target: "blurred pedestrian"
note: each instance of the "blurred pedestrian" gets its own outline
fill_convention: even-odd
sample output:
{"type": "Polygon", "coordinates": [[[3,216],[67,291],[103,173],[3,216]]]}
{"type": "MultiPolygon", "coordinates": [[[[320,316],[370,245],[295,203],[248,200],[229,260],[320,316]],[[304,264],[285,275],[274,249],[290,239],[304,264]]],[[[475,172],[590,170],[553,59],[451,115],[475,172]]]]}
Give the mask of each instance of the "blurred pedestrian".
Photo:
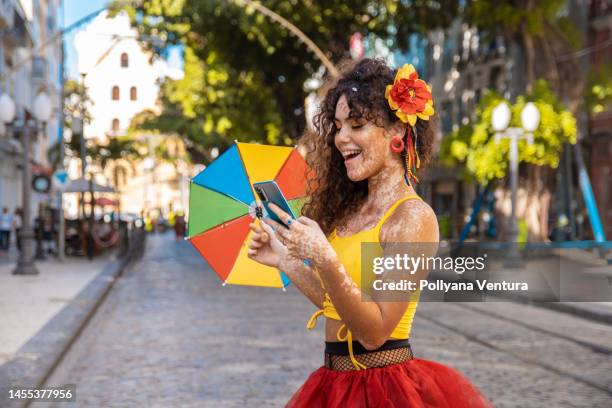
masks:
{"type": "Polygon", "coordinates": [[[176,218],[178,212],[175,212],[172,203],[170,203],[168,207],[168,210],[166,218],[166,226],[173,229],[175,224],[176,218]]]}
{"type": "Polygon", "coordinates": [[[174,221],[174,227],[176,238],[176,240],[182,239],[185,235],[186,229],[186,223],[184,213],[181,211],[176,214],[174,221]]]}
{"type": "Polygon", "coordinates": [[[153,232],[153,228],[154,228],[153,224],[153,220],[150,214],[150,213],[147,212],[145,217],[144,218],[145,230],[148,234],[149,233],[153,232]]]}
{"type": "Polygon", "coordinates": [[[55,231],[52,214],[47,210],[42,217],[42,233],[41,235],[43,248],[45,253],[48,254],[56,255],[57,252],[55,248],[55,231]]]}
{"type": "Polygon", "coordinates": [[[13,227],[13,216],[9,212],[7,207],[4,207],[0,216],[0,250],[4,251],[8,251],[10,244],[10,237],[11,231],[13,227]]]}
{"type": "Polygon", "coordinates": [[[166,230],[166,221],[164,217],[162,212],[160,211],[159,215],[156,219],[155,221],[155,225],[156,231],[160,233],[164,233],[166,230]]]}
{"type": "Polygon", "coordinates": [[[16,242],[18,250],[21,251],[21,232],[23,220],[22,217],[22,209],[19,207],[17,207],[14,212],[14,218],[13,223],[15,231],[16,238],[16,242]]]}
{"type": "Polygon", "coordinates": [[[43,223],[44,223],[42,211],[40,207],[39,208],[38,214],[34,220],[34,233],[36,244],[36,259],[42,260],[46,258],[43,241],[43,223]]]}

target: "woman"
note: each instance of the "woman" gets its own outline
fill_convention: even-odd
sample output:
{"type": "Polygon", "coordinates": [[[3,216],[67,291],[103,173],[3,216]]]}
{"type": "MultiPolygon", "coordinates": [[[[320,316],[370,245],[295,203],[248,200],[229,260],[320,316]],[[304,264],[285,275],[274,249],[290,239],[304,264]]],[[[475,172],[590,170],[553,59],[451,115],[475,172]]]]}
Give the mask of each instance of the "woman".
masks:
{"type": "Polygon", "coordinates": [[[19,252],[21,251],[21,240],[22,218],[22,211],[20,207],[17,207],[14,212],[14,224],[16,240],[16,244],[19,252]]]}
{"type": "MultiPolygon", "coordinates": [[[[284,271],[300,291],[320,309],[306,325],[312,329],[319,314],[325,315],[325,365],[314,372],[290,400],[287,407],[480,407],[492,405],[460,373],[441,364],[413,357],[408,339],[419,295],[418,290],[404,292],[402,298],[389,300],[382,293],[367,291],[371,276],[361,274],[361,243],[372,241],[385,257],[400,253],[404,247],[395,244],[417,245],[419,253],[434,256],[439,238],[437,221],[432,209],[417,196],[412,186],[416,179],[416,170],[429,156],[433,138],[429,123],[434,112],[430,86],[420,79],[411,65],[406,65],[395,73],[381,60],[366,59],[347,69],[327,92],[315,120],[316,138],[308,142],[307,160],[314,171],[309,200],[302,209],[303,216],[295,220],[275,206],[270,206],[287,227],[265,217],[261,226],[250,224],[253,231],[248,253],[252,259],[284,271]]],[[[419,270],[409,278],[415,282],[426,277],[427,270],[419,270]]],[[[396,269],[383,274],[382,279],[392,280],[398,276],[396,269]]]]}
{"type": "Polygon", "coordinates": [[[178,241],[183,239],[185,235],[186,227],[185,217],[183,212],[179,211],[176,216],[174,224],[174,227],[176,239],[178,241]]]}

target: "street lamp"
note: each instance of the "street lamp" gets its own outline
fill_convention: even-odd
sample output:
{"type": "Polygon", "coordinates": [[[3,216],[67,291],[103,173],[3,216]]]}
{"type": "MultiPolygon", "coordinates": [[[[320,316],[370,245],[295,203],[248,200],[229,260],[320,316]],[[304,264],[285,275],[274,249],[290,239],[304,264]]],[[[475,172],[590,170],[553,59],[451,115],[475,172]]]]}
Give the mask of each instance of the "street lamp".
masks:
{"type": "MultiPolygon", "coordinates": [[[[71,124],[72,138],[74,138],[77,134],[80,138],[80,149],[81,171],[81,179],[85,180],[86,162],[86,158],[85,145],[83,131],[83,121],[81,117],[76,115],[72,117],[71,124]]],[[[84,194],[80,193],[79,197],[80,209],[80,213],[84,216],[84,194]]]]}
{"type": "Polygon", "coordinates": [[[23,155],[22,188],[22,227],[20,233],[22,248],[18,260],[16,268],[13,273],[25,275],[32,274],[39,274],[34,262],[33,255],[33,242],[34,234],[31,225],[31,164],[30,159],[31,135],[36,136],[39,130],[39,124],[43,129],[45,123],[50,119],[52,109],[50,98],[45,92],[41,92],[36,96],[33,106],[33,111],[35,120],[26,120],[25,116],[15,120],[16,112],[16,107],[14,102],[9,95],[5,94],[0,96],[0,120],[14,131],[21,134],[23,155]]]}
{"type": "Polygon", "coordinates": [[[502,137],[510,140],[510,173],[511,195],[511,215],[508,223],[507,232],[507,239],[510,244],[510,250],[507,254],[506,263],[506,267],[520,267],[522,264],[517,244],[518,235],[519,231],[516,216],[516,198],[518,186],[518,140],[522,139],[526,139],[529,144],[533,144],[533,132],[537,129],[540,119],[540,113],[536,106],[531,102],[526,104],[521,113],[521,121],[522,127],[508,127],[511,117],[511,110],[505,102],[501,102],[492,112],[492,126],[495,133],[495,142],[498,144],[502,137]]]}

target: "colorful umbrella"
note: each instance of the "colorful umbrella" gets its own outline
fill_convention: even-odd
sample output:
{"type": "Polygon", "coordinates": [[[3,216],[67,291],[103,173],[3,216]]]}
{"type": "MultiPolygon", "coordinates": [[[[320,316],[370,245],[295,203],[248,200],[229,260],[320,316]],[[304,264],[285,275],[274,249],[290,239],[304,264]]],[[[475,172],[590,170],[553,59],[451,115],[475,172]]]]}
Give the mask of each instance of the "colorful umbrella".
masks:
{"type": "Polygon", "coordinates": [[[274,268],[262,265],[248,258],[247,253],[251,232],[249,225],[255,217],[255,211],[257,204],[252,184],[258,182],[272,180],[276,181],[295,214],[299,214],[306,192],[306,173],[308,168],[303,158],[295,148],[236,142],[200,173],[191,180],[188,231],[189,240],[219,276],[225,284],[234,284],[285,288],[290,282],[286,275],[274,268]]]}

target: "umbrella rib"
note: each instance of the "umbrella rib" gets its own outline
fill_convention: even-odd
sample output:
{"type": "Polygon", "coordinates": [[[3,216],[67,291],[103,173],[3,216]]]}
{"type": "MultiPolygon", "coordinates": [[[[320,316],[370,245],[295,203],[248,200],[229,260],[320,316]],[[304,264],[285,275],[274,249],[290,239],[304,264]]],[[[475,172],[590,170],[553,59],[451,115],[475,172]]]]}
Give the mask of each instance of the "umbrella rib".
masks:
{"type": "MultiPolygon", "coordinates": [[[[242,165],[243,168],[247,178],[249,186],[254,197],[254,202],[255,200],[256,205],[259,205],[259,200],[257,194],[253,192],[252,181],[243,158],[242,153],[239,147],[239,142],[235,141],[233,142],[236,144],[236,148],[238,152],[238,155],[241,161],[242,165]]],[[[250,206],[251,203],[247,204],[250,206]]]]}

